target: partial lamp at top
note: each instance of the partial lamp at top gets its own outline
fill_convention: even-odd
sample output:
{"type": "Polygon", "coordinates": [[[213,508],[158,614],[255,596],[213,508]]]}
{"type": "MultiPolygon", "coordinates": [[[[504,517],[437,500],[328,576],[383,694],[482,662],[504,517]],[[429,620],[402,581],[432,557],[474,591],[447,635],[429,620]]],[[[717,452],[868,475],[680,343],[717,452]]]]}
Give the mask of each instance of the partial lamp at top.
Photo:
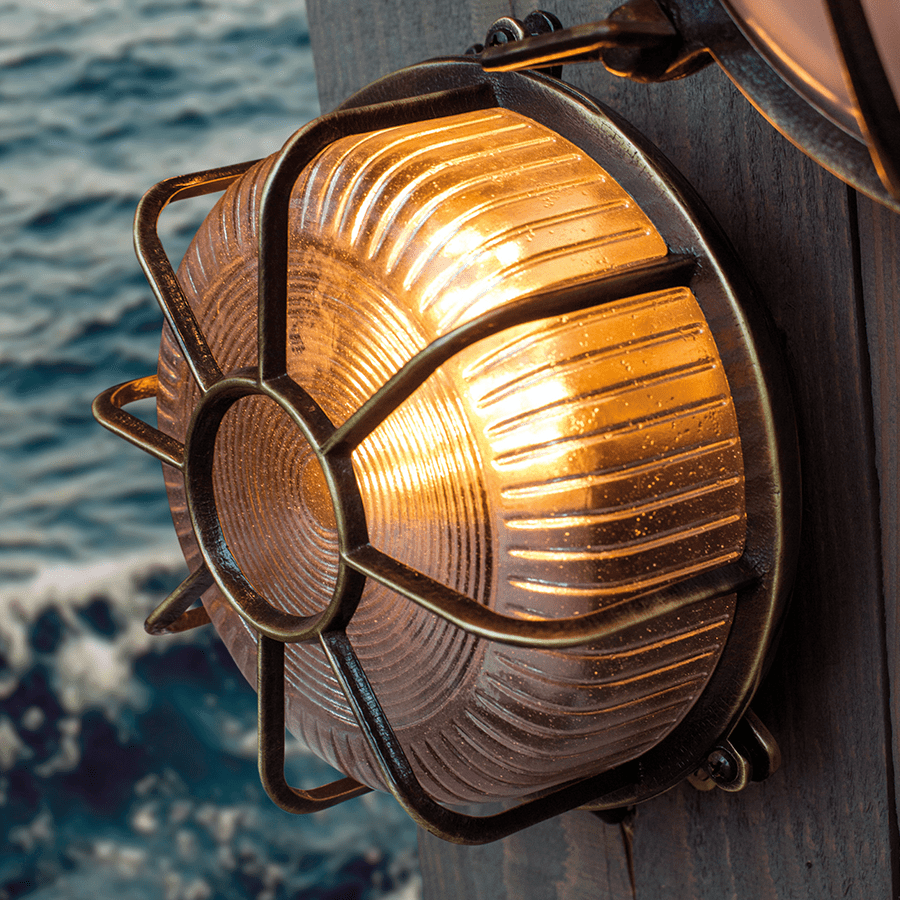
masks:
{"type": "Polygon", "coordinates": [[[646,83],[675,79],[693,74],[715,61],[768,121],[809,156],[851,185],[896,211],[900,209],[900,57],[898,39],[900,5],[894,0],[627,0],[602,20],[566,28],[551,14],[535,11],[522,24],[505,16],[488,31],[487,48],[476,44],[482,64],[493,71],[599,61],[612,73],[646,83]],[[493,34],[499,29],[508,40],[499,43],[493,34]]]}
{"type": "Polygon", "coordinates": [[[736,731],[763,670],[791,570],[795,475],[789,403],[756,313],[745,311],[739,275],[661,163],[592,101],[539,75],[485,74],[476,63],[431,63],[389,77],[295,135],[281,152],[257,164],[165,182],[147,195],[138,216],[138,249],[167,315],[157,377],[108,390],[95,404],[101,421],[163,460],[173,519],[193,576],[147,620],[152,631],[175,630],[210,619],[261,698],[260,759],[264,782],[277,803],[309,812],[371,788],[391,790],[424,826],[453,841],[488,841],[578,804],[610,809],[648,798],[702,768],[710,751],[736,731]],[[174,275],[159,247],[154,221],[167,202],[229,184],[174,275]],[[348,777],[311,793],[290,789],[282,775],[284,722],[296,737],[348,777]],[[159,432],[132,418],[121,406],[151,393],[157,396],[159,432]],[[513,810],[472,818],[451,807],[499,800],[520,802],[513,810]]]}

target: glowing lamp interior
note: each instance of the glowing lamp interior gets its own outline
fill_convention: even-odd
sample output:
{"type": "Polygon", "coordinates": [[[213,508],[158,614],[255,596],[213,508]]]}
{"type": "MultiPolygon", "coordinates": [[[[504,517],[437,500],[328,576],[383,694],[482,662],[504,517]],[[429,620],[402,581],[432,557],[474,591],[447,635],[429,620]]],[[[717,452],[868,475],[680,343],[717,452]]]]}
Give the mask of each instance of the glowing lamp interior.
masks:
{"type": "MultiPolygon", "coordinates": [[[[676,286],[579,313],[514,327],[474,344],[448,362],[357,447],[352,458],[374,547],[504,614],[549,619],[627,603],[635,596],[740,557],[745,539],[744,473],[734,406],[713,337],[691,290],[676,286]]],[[[460,324],[522,296],[665,257],[666,244],[644,212],[590,156],[545,127],[509,110],[492,109],[344,138],[320,154],[293,189],[289,264],[288,371],[338,426],[421,349],[460,324]]],[[[631,760],[662,740],[691,708],[715,668],[734,615],[734,595],[705,601],[587,647],[551,652],[499,645],[471,636],[370,581],[348,634],[424,788],[445,803],[522,796],[631,760]]],[[[251,396],[230,408],[216,440],[214,487],[225,539],[247,578],[276,608],[309,615],[327,605],[339,566],[332,502],[316,458],[287,414],[265,397],[251,396]]],[[[179,279],[223,372],[257,363],[257,207],[271,158],[230,187],[199,231],[179,271],[179,279]]],[[[287,727],[320,756],[366,785],[382,786],[378,768],[319,645],[287,644],[287,727]]],[[[182,442],[200,394],[170,333],[165,333],[159,358],[159,428],[182,442]]],[[[255,684],[255,634],[213,588],[203,597],[211,618],[248,679],[255,684]]],[[[166,471],[175,524],[192,570],[200,563],[178,471],[166,471]]]]}

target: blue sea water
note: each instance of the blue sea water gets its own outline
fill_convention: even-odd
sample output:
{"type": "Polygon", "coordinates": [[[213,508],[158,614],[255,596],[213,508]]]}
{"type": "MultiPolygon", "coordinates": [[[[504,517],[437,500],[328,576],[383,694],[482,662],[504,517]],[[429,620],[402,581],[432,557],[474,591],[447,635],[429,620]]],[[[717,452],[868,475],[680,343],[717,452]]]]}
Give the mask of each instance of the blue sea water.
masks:
{"type": "MultiPolygon", "coordinates": [[[[111,384],[154,372],[161,318],[131,251],[131,219],[141,193],[164,177],[266,155],[318,112],[308,31],[301,0],[10,0],[0,6],[0,680],[0,898],[261,898],[412,898],[418,896],[414,830],[390,798],[374,795],[309,818],[291,818],[265,799],[255,771],[255,697],[209,629],[174,638],[148,638],[142,618],[186,572],[173,532],[158,463],[99,428],[89,414],[92,397],[111,384]]],[[[172,206],[161,221],[163,240],[176,263],[209,205],[200,199],[172,206]]],[[[333,777],[329,769],[291,743],[288,778],[302,787],[333,777]]]]}

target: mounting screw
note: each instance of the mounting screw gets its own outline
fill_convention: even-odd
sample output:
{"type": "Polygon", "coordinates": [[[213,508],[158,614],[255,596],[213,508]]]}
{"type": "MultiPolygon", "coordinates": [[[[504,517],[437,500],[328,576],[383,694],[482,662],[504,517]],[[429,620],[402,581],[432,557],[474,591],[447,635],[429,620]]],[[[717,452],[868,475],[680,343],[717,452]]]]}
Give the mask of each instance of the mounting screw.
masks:
{"type": "Polygon", "coordinates": [[[535,10],[527,15],[523,23],[525,31],[528,36],[535,36],[556,31],[561,30],[563,26],[558,18],[552,13],[541,10],[535,10]]]}
{"type": "MultiPolygon", "coordinates": [[[[466,55],[480,55],[485,49],[561,30],[563,25],[554,14],[541,10],[534,10],[522,21],[510,16],[505,16],[498,19],[490,26],[483,44],[474,44],[466,50],[466,55]]],[[[555,78],[561,78],[562,65],[557,65],[536,69],[555,78]]]]}
{"type": "Polygon", "coordinates": [[[732,785],[738,778],[740,767],[738,760],[727,748],[717,747],[707,756],[706,768],[709,775],[718,786],[724,787],[732,785]]]}
{"type": "Polygon", "coordinates": [[[483,44],[486,48],[524,39],[528,35],[522,22],[516,18],[504,16],[498,19],[490,26],[483,44]]]}
{"type": "Polygon", "coordinates": [[[709,772],[709,777],[719,785],[729,785],[738,777],[738,762],[731,753],[722,747],[717,747],[706,759],[706,771],[709,772]]]}

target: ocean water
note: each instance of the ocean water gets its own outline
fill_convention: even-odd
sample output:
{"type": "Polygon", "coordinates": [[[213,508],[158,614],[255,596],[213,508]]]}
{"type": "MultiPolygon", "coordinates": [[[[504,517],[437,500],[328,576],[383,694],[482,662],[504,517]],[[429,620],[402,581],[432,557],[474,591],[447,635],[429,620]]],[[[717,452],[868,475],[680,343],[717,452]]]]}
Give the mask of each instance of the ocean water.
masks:
{"type": "MultiPolygon", "coordinates": [[[[0,900],[8,898],[272,898],[418,897],[414,828],[390,798],[372,795],[310,818],[294,818],[275,808],[262,792],[255,769],[255,697],[208,628],[174,638],[149,638],[141,626],[146,613],[187,573],[172,530],[158,463],[101,429],[90,416],[91,399],[107,386],[155,371],[161,317],[131,251],[132,210],[145,189],[169,176],[269,154],[318,111],[308,32],[302,0],[11,0],[0,6],[0,680],[0,900]]],[[[177,204],[164,214],[160,232],[176,264],[210,204],[200,200],[177,204]]],[[[308,787],[334,774],[292,743],[287,772],[292,783],[308,787]]]]}

